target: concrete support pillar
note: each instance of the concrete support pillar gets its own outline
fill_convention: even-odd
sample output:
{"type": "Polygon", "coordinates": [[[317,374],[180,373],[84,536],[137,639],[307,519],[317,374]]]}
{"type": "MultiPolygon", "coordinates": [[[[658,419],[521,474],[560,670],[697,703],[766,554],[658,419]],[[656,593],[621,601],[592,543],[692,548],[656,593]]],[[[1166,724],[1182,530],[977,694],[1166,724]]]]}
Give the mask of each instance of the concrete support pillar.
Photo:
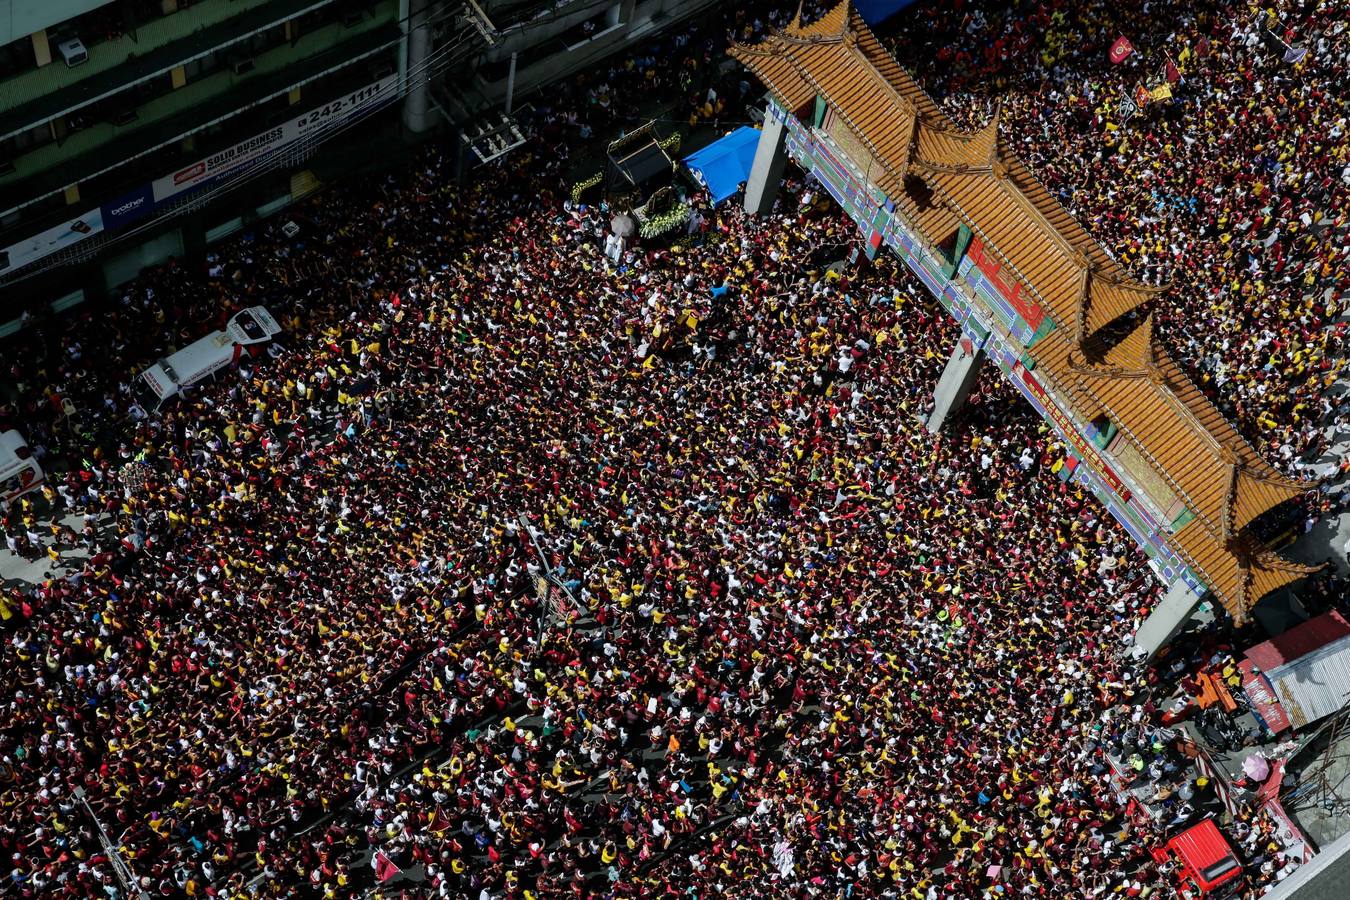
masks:
{"type": "Polygon", "coordinates": [[[409,14],[409,0],[400,0],[398,13],[402,36],[397,46],[397,63],[399,96],[403,95],[406,85],[408,43],[407,39],[409,14]]]}
{"type": "Polygon", "coordinates": [[[52,59],[50,44],[46,31],[42,29],[31,34],[31,38],[36,66],[40,68],[51,63],[52,59]]]}
{"type": "Polygon", "coordinates": [[[206,221],[203,213],[199,211],[185,215],[180,221],[180,228],[184,250],[184,256],[189,259],[196,260],[202,260],[206,253],[207,246],[205,238],[206,234],[206,221]]]}
{"type": "Polygon", "coordinates": [[[433,121],[430,102],[430,72],[428,68],[431,40],[431,29],[427,22],[431,0],[410,0],[409,7],[408,33],[406,38],[407,50],[406,74],[407,80],[407,93],[403,114],[404,125],[413,133],[420,133],[429,129],[433,121]]]}
{"type": "Polygon", "coordinates": [[[787,131],[786,124],[770,115],[766,115],[746,187],[744,205],[745,210],[752,215],[764,215],[772,211],[787,161],[786,139],[787,131]]]}
{"type": "Polygon", "coordinates": [[[1173,583],[1158,605],[1136,632],[1131,653],[1136,659],[1147,661],[1152,659],[1184,626],[1198,607],[1203,597],[1188,586],[1185,581],[1179,579],[1173,583]]]}
{"type": "Polygon", "coordinates": [[[927,422],[927,429],[934,434],[941,429],[950,415],[959,410],[964,404],[981,371],[986,355],[982,349],[972,347],[968,339],[962,338],[954,349],[934,391],[935,406],[927,422]]]}

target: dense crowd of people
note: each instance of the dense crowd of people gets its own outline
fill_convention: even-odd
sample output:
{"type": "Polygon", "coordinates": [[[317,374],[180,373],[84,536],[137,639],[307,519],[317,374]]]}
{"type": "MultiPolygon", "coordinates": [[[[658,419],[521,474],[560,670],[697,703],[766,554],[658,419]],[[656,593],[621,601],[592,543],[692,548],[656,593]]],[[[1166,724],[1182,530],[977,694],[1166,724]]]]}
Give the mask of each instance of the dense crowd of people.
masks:
{"type": "MultiPolygon", "coordinates": [[[[834,893],[848,885],[926,887],[937,877],[952,890],[977,890],[991,859],[1008,865],[1007,884],[1054,881],[1115,817],[1111,792],[1088,782],[1047,800],[1097,717],[1125,688],[1113,658],[1157,588],[1100,509],[1051,475],[1052,452],[1027,413],[988,403],[959,439],[931,438],[916,419],[951,328],[890,265],[834,280],[822,267],[848,226],[829,211],[752,222],[724,207],[702,246],[679,253],[633,253],[614,269],[598,253],[605,215],[542,201],[523,211],[506,182],[486,179],[451,201],[433,156],[410,186],[390,183],[366,211],[343,209],[344,222],[302,218],[305,239],[264,249],[262,235],[205,282],[228,306],[263,300],[290,324],[286,350],[193,400],[134,424],[124,445],[65,486],[78,508],[114,505],[120,537],[144,548],[36,592],[4,651],[16,692],[5,731],[19,803],[9,821],[41,823],[10,846],[52,867],[15,868],[21,891],[89,890],[72,846],[94,853],[89,826],[68,792],[79,783],[120,833],[152,887],[194,895],[259,874],[262,893],[340,892],[372,844],[397,866],[424,865],[427,889],[454,897],[475,889],[633,893],[686,883],[732,893],[750,877],[834,893]],[[540,601],[535,542],[576,598],[540,601]],[[359,252],[377,225],[403,250],[375,256],[359,252]],[[465,233],[464,248],[428,247],[421,234],[465,233]],[[148,469],[138,489],[126,492],[119,465],[148,469]],[[1051,662],[1037,646],[1049,639],[1064,652],[1051,662]],[[489,228],[507,239],[474,243],[489,228]]],[[[169,268],[128,294],[144,310],[185,273],[169,268]]],[[[125,412],[128,395],[109,387],[109,406],[125,412]]]]}
{"type": "MultiPolygon", "coordinates": [[[[1106,756],[1136,756],[1193,794],[1155,714],[1171,688],[1121,655],[1160,591],[1142,556],[1099,504],[1057,476],[1065,454],[1046,424],[989,378],[950,432],[930,436],[921,420],[956,327],[895,260],[840,268],[856,229],[793,173],[773,215],[749,219],[732,203],[703,210],[689,239],[603,255],[611,210],[568,201],[568,148],[603,131],[608,110],[658,87],[679,93],[678,118],[730,115],[753,93],[717,70],[716,23],[582,79],[539,109],[530,144],[456,188],[440,147],[428,147],[409,170],[293,208],[294,238],[275,221],[213,251],[203,265],[167,264],[121,289],[113,307],[36,324],[2,427],[19,424],[59,477],[3,515],[14,547],[88,548],[68,576],[5,592],[0,655],[0,849],[9,859],[3,893],[23,897],[125,897],[89,813],[95,813],[151,896],[359,897],[377,882],[418,897],[717,896],[1087,897],[1165,889],[1160,827],[1123,805],[1106,756]],[[260,303],[286,328],[270,349],[160,412],[136,407],[130,379],[144,364],[260,303]],[[83,533],[53,521],[81,512],[83,533]]],[[[1286,386],[1311,409],[1319,399],[1282,356],[1264,370],[1236,339],[1221,357],[1249,370],[1212,383],[1265,415],[1280,415],[1286,386]]],[[[1305,313],[1292,289],[1270,287],[1244,307],[1228,298],[1205,316],[1268,319],[1288,355],[1291,328],[1316,333],[1333,309],[1305,313]]],[[[1098,185],[1130,204],[1134,161],[1115,146],[1098,185]]],[[[732,36],[748,39],[793,10],[731,22],[732,36]]],[[[1248,257],[1217,254],[1213,285],[1238,276],[1248,257]]],[[[1291,867],[1259,859],[1251,897],[1291,867]]],[[[1011,129],[1037,109],[1030,100],[1004,108],[1011,129]]],[[[1174,314],[1209,342],[1225,332],[1186,321],[1194,304],[1174,314]]],[[[966,41],[990,38],[966,3],[966,41]]],[[[1065,198],[1100,229],[1087,196],[1065,198]]]]}
{"type": "Polygon", "coordinates": [[[973,127],[999,107],[1002,135],[1071,212],[1124,264],[1145,280],[1174,285],[1154,310],[1163,337],[1179,350],[1211,394],[1273,462],[1297,474],[1324,455],[1331,437],[1322,425],[1350,423],[1350,412],[1325,391],[1341,374],[1347,338],[1343,316],[1350,301],[1345,211],[1350,200],[1350,142],[1345,84],[1350,80],[1350,7],[1340,0],[1288,0],[1276,3],[1170,0],[1133,4],[1072,0],[1025,3],[964,1],[954,13],[944,4],[918,4],[889,44],[958,121],[973,127]],[[1111,64],[1107,51],[1120,36],[1129,39],[1135,52],[1120,65],[1111,64]],[[1139,102],[1138,89],[1165,85],[1172,97],[1139,102]],[[1285,61],[1290,48],[1308,52],[1296,62],[1285,61]],[[1122,102],[1143,106],[1127,117],[1122,102]]]}

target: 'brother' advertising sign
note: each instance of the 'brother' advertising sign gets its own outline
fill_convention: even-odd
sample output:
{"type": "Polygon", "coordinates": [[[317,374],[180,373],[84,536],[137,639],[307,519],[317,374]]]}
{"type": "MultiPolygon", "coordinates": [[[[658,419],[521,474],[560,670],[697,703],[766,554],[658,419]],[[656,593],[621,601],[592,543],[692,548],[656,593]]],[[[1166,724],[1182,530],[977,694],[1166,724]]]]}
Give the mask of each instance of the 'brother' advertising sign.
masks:
{"type": "Polygon", "coordinates": [[[123,228],[153,211],[155,205],[150,184],[145,184],[131,192],[101,205],[104,228],[110,230],[123,228]]]}

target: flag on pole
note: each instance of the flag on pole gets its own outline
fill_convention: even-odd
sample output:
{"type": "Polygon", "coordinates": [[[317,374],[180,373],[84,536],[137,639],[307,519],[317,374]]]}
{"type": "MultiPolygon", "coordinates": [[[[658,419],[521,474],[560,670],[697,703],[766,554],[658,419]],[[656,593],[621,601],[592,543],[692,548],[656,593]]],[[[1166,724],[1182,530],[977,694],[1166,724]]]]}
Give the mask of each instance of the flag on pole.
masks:
{"type": "Polygon", "coordinates": [[[436,806],[431,822],[427,825],[427,830],[435,834],[439,834],[451,828],[453,823],[445,816],[439,806],[436,806]]]}
{"type": "Polygon", "coordinates": [[[1138,84],[1135,89],[1134,98],[1137,107],[1142,108],[1148,105],[1152,97],[1148,89],[1143,84],[1138,84]]]}
{"type": "Polygon", "coordinates": [[[372,862],[377,880],[382,883],[388,881],[401,873],[401,869],[382,851],[378,851],[374,856],[372,862]]]}
{"type": "Polygon", "coordinates": [[[1211,48],[1208,36],[1202,36],[1196,44],[1195,51],[1197,57],[1204,58],[1208,56],[1211,48]]]}
{"type": "Polygon", "coordinates": [[[1305,47],[1289,47],[1283,55],[1283,62],[1291,64],[1298,64],[1307,54],[1309,50],[1305,47]]]}
{"type": "Polygon", "coordinates": [[[1160,101],[1170,99],[1172,96],[1171,86],[1166,81],[1150,89],[1149,96],[1154,101],[1160,101]]]}
{"type": "Polygon", "coordinates": [[[1166,64],[1164,74],[1165,80],[1171,84],[1175,84],[1181,80],[1181,73],[1169,56],[1166,64]]]}
{"type": "Polygon", "coordinates": [[[1264,42],[1270,52],[1283,55],[1287,59],[1289,54],[1293,51],[1292,46],[1278,34],[1269,28],[1261,28],[1261,35],[1264,42]]]}
{"type": "Polygon", "coordinates": [[[1120,64],[1135,51],[1130,41],[1126,37],[1120,36],[1111,47],[1109,53],[1110,61],[1114,64],[1120,64]]]}

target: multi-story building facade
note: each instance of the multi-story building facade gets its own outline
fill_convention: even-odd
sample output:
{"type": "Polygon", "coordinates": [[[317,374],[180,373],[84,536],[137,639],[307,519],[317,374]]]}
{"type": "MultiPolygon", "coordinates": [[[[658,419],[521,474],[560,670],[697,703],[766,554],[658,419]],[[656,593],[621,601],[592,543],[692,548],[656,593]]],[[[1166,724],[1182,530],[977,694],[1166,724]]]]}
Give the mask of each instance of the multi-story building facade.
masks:
{"type": "Polygon", "coordinates": [[[388,147],[433,129],[461,126],[486,105],[500,106],[508,93],[522,95],[692,15],[711,0],[279,0],[0,0],[0,284],[6,309],[0,311],[0,334],[28,306],[55,302],[58,309],[114,287],[147,266],[172,256],[189,255],[285,205],[353,166],[388,157],[388,147]]]}

